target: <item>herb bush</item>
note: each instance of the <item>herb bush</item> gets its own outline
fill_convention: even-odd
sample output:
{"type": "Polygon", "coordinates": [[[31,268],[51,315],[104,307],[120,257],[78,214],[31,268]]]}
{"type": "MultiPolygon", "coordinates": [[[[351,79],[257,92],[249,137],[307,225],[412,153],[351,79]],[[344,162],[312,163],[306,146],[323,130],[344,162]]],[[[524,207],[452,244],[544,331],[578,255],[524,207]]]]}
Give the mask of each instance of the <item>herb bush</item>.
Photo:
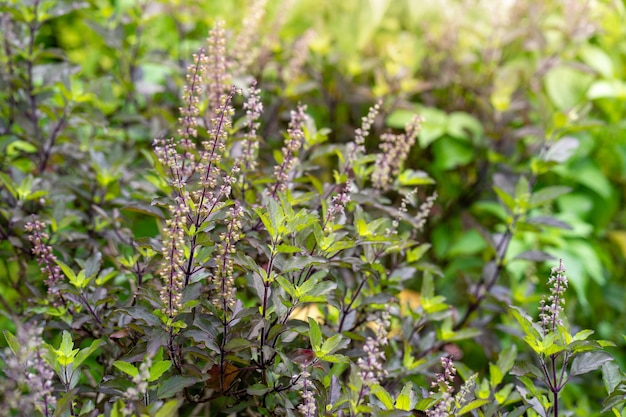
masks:
{"type": "MultiPolygon", "coordinates": [[[[589,125],[593,116],[614,124],[619,103],[596,83],[593,108],[578,108],[582,96],[566,96],[538,72],[490,88],[484,76],[507,75],[502,61],[472,79],[455,43],[433,31],[421,51],[445,49],[451,56],[417,54],[413,64],[365,49],[370,39],[375,50],[390,35],[389,16],[406,26],[397,33],[404,40],[411,26],[400,3],[379,2],[378,9],[347,0],[340,7],[364,10],[354,21],[374,19],[354,36],[336,44],[330,41],[345,14],[324,14],[329,32],[313,28],[294,37],[294,26],[310,18],[305,1],[295,5],[295,18],[273,3],[253,2],[233,33],[220,21],[203,21],[197,16],[204,6],[238,19],[237,6],[189,4],[176,9],[165,3],[84,4],[35,0],[2,4],[2,133],[0,225],[2,325],[6,347],[1,356],[1,415],[88,416],[313,415],[588,415],[602,411],[623,416],[625,378],[610,349],[619,340],[590,340],[591,332],[571,323],[578,303],[589,310],[586,269],[568,255],[570,249],[593,265],[600,261],[579,241],[587,235],[578,211],[568,212],[567,196],[588,196],[571,175],[581,160],[594,153],[591,144],[599,128],[589,125]],[[419,88],[397,69],[399,63],[431,81],[435,87],[419,88]],[[183,40],[201,37],[203,27],[211,27],[208,39],[197,48],[183,40]],[[92,43],[81,47],[74,36],[89,27],[92,43]],[[359,56],[369,56],[377,65],[361,69],[359,56]],[[489,139],[496,136],[524,138],[512,144],[489,139]],[[543,279],[537,261],[553,267],[543,279]],[[602,368],[602,381],[587,373],[602,368]],[[570,276],[576,292],[565,295],[570,276]],[[523,134],[527,122],[539,127],[523,134]],[[565,274],[569,261],[579,266],[565,274]],[[187,76],[177,85],[177,72],[187,76]]],[[[596,56],[612,40],[604,32],[571,30],[567,35],[594,45],[596,56]]],[[[504,52],[529,33],[548,39],[546,28],[530,20],[528,31],[512,37],[504,52]]],[[[574,9],[545,2],[548,20],[574,9]]],[[[535,10],[518,1],[514,11],[528,17],[535,10]]],[[[518,50],[522,63],[536,61],[518,50]]],[[[453,10],[475,11],[469,3],[453,10]]]]}

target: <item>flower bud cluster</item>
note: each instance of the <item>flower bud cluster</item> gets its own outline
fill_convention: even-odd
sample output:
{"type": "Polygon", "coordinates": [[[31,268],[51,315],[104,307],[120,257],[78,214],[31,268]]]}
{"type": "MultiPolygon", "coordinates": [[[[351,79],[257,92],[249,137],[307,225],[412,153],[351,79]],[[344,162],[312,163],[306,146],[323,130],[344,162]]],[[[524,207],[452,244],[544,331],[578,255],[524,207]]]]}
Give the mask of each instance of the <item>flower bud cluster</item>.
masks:
{"type": "Polygon", "coordinates": [[[430,196],[420,205],[419,210],[414,219],[415,228],[418,232],[423,230],[424,226],[432,208],[434,204],[438,197],[436,190],[431,196],[430,196]]]}
{"type": "Polygon", "coordinates": [[[214,26],[210,32],[207,40],[208,46],[207,56],[206,74],[208,74],[206,87],[208,96],[207,119],[212,120],[215,116],[215,111],[222,107],[223,97],[228,89],[227,85],[230,85],[230,78],[228,74],[228,63],[226,51],[226,38],[223,20],[217,20],[214,26]]]}
{"type": "Polygon", "coordinates": [[[317,406],[315,398],[314,386],[310,379],[311,375],[306,369],[306,367],[304,367],[301,372],[298,376],[302,382],[302,403],[298,405],[297,409],[301,413],[303,417],[311,417],[316,416],[317,406]]]}
{"type": "Polygon", "coordinates": [[[49,239],[49,236],[45,230],[45,224],[37,220],[26,222],[25,229],[30,234],[29,239],[33,244],[32,253],[36,256],[42,272],[46,278],[45,283],[48,288],[48,294],[55,294],[59,292],[56,286],[62,279],[61,269],[57,264],[57,259],[53,252],[52,247],[43,243],[49,239]]]}
{"type": "MultiPolygon", "coordinates": [[[[184,106],[179,109],[180,112],[178,133],[181,139],[180,143],[182,148],[186,152],[193,152],[195,149],[195,139],[198,135],[197,127],[198,123],[200,99],[204,89],[204,80],[206,76],[206,69],[208,58],[203,48],[198,53],[193,55],[194,63],[188,67],[185,84],[183,87],[183,93],[182,97],[184,106]]],[[[189,158],[183,158],[184,161],[189,158]]]]}
{"type": "Polygon", "coordinates": [[[347,167],[352,167],[354,162],[358,159],[359,156],[365,153],[365,139],[369,136],[371,129],[375,122],[375,120],[380,111],[382,104],[380,100],[376,104],[369,109],[367,116],[363,117],[361,127],[355,130],[355,137],[354,141],[348,145],[348,149],[346,161],[347,167]]]}
{"type": "Polygon", "coordinates": [[[469,377],[463,384],[455,396],[455,401],[458,407],[462,407],[474,398],[471,398],[472,391],[476,384],[476,380],[479,374],[475,373],[469,377]]]}
{"type": "Polygon", "coordinates": [[[386,229],[386,235],[390,235],[397,232],[400,221],[405,214],[407,213],[408,209],[408,205],[413,203],[413,201],[417,192],[417,188],[415,188],[409,192],[404,196],[398,209],[399,214],[393,220],[391,228],[386,229]]]}
{"type": "Polygon", "coordinates": [[[357,359],[357,365],[359,369],[359,374],[365,387],[370,387],[379,383],[387,374],[383,364],[386,358],[383,348],[388,344],[388,331],[390,327],[390,313],[387,311],[383,311],[380,317],[376,318],[374,323],[375,331],[375,337],[368,336],[363,349],[365,355],[357,359]]]}
{"type": "Polygon", "coordinates": [[[178,152],[174,138],[170,138],[166,139],[155,139],[153,143],[153,148],[156,156],[159,163],[166,168],[171,186],[178,189],[183,189],[185,186],[190,175],[189,170],[195,168],[195,164],[191,164],[193,159],[187,161],[178,152]],[[185,165],[182,161],[189,162],[185,165]]]}
{"type": "Polygon", "coordinates": [[[568,279],[565,273],[566,269],[563,264],[563,260],[559,260],[559,266],[552,268],[550,277],[548,283],[550,287],[550,295],[546,298],[544,294],[539,307],[540,312],[539,316],[541,324],[545,334],[556,331],[557,327],[563,324],[560,316],[564,309],[565,299],[564,294],[568,286],[568,279]]]}
{"type": "Polygon", "coordinates": [[[186,186],[188,181],[198,168],[196,161],[196,140],[198,136],[198,122],[200,114],[199,106],[201,96],[204,90],[204,81],[206,77],[208,58],[202,48],[194,57],[194,62],[188,68],[182,96],[183,106],[179,108],[180,113],[178,133],[180,140],[175,142],[174,138],[162,139],[155,139],[153,147],[159,163],[167,168],[171,184],[174,188],[181,190],[186,186]]]}
{"type": "Polygon", "coordinates": [[[163,232],[163,259],[159,273],[163,282],[160,297],[165,306],[164,311],[170,318],[175,317],[182,306],[182,293],[185,278],[183,270],[183,265],[185,257],[185,230],[188,208],[180,196],[169,208],[172,217],[165,222],[165,229],[163,232]]]}
{"type": "Polygon", "coordinates": [[[386,230],[386,234],[389,235],[396,233],[400,222],[403,218],[411,223],[413,226],[412,239],[417,233],[422,231],[432,208],[438,196],[436,192],[435,192],[424,201],[419,207],[417,214],[412,219],[405,216],[408,211],[408,204],[415,205],[415,197],[417,193],[417,187],[409,192],[404,196],[398,209],[398,214],[394,219],[391,227],[386,230]]]}
{"type": "Polygon", "coordinates": [[[259,55],[260,49],[258,45],[259,35],[261,31],[261,24],[266,13],[266,8],[267,0],[254,0],[249,2],[249,7],[248,12],[244,18],[242,23],[242,27],[233,44],[231,58],[233,66],[233,71],[235,75],[239,75],[246,74],[259,55]]]}
{"type": "Polygon", "coordinates": [[[220,234],[217,249],[218,260],[214,278],[214,284],[218,289],[218,297],[213,300],[214,305],[225,312],[231,309],[235,306],[235,296],[234,263],[233,256],[236,252],[236,244],[242,238],[241,227],[242,229],[241,220],[244,214],[243,208],[236,201],[234,206],[229,209],[228,216],[227,230],[220,234]]]}
{"type": "Polygon", "coordinates": [[[430,384],[434,388],[438,388],[437,392],[431,390],[430,395],[434,395],[438,392],[440,396],[440,400],[430,409],[425,411],[428,417],[447,417],[451,415],[456,415],[456,410],[460,409],[471,400],[472,391],[475,385],[478,374],[474,374],[467,379],[461,387],[456,395],[453,396],[454,388],[453,386],[456,373],[452,358],[448,357],[441,357],[441,363],[443,367],[443,372],[435,375],[435,380],[430,384]]]}
{"type": "Polygon", "coordinates": [[[248,131],[244,136],[244,140],[242,160],[243,169],[247,172],[254,171],[257,165],[259,142],[257,136],[257,131],[260,126],[259,120],[263,112],[263,104],[260,98],[260,90],[256,88],[256,82],[248,89],[248,98],[243,106],[246,113],[246,117],[244,127],[248,131]]]}
{"type": "Polygon", "coordinates": [[[297,39],[292,48],[293,54],[287,66],[287,76],[289,80],[294,80],[298,78],[302,72],[302,69],[309,56],[309,46],[317,34],[314,29],[309,29],[298,39],[297,39]]]}
{"type": "Polygon", "coordinates": [[[331,230],[331,226],[334,221],[337,214],[344,214],[345,208],[347,204],[351,199],[350,194],[350,181],[347,181],[340,193],[332,197],[332,201],[327,210],[325,222],[324,227],[325,232],[329,233],[331,230]]]}
{"type": "Polygon", "coordinates": [[[383,191],[388,190],[394,179],[398,176],[405,161],[421,129],[422,117],[416,116],[406,127],[404,134],[398,134],[386,133],[381,136],[381,143],[379,147],[382,152],[377,157],[371,177],[374,187],[383,191]]]}
{"type": "Polygon", "coordinates": [[[228,138],[228,132],[232,125],[232,117],[234,114],[234,109],[230,103],[237,90],[232,86],[230,93],[221,97],[219,106],[215,110],[215,117],[211,120],[211,124],[208,132],[209,140],[203,141],[203,151],[201,155],[200,166],[199,170],[203,173],[199,181],[200,187],[215,188],[220,177],[221,173],[219,166],[226,148],[226,142],[228,138]]]}
{"type": "MultiPolygon", "coordinates": [[[[427,417],[448,417],[455,400],[452,394],[454,391],[453,383],[455,378],[456,372],[452,359],[445,356],[441,358],[441,364],[443,367],[443,372],[435,375],[435,380],[430,384],[434,388],[438,388],[438,391],[441,396],[440,401],[436,403],[434,407],[426,411],[427,417]]],[[[434,395],[436,391],[431,391],[430,394],[434,395]]]]}
{"type": "Polygon", "coordinates": [[[288,139],[282,149],[282,164],[274,166],[274,174],[276,178],[276,182],[271,196],[275,196],[277,192],[282,192],[286,191],[290,173],[296,164],[295,154],[300,148],[304,140],[304,125],[306,118],[306,106],[299,104],[297,111],[291,111],[291,120],[287,129],[288,139]]]}
{"type": "MultiPolygon", "coordinates": [[[[190,275],[202,268],[193,256],[199,245],[196,236],[205,221],[225,204],[225,200],[230,197],[232,186],[239,170],[239,163],[235,163],[229,174],[225,171],[223,158],[226,152],[226,144],[231,127],[234,110],[231,104],[234,94],[241,94],[234,86],[227,90],[228,81],[225,32],[223,22],[218,21],[209,34],[207,53],[202,48],[194,57],[193,64],[189,66],[186,83],[182,95],[183,105],[180,110],[178,138],[155,140],[154,149],[158,160],[164,168],[174,190],[175,202],[169,207],[170,219],[166,222],[163,234],[163,260],[159,272],[163,285],[160,297],[165,306],[164,311],[170,317],[177,315],[182,305],[182,291],[189,282],[190,275]],[[207,100],[207,112],[201,116],[201,99],[207,100]],[[187,236],[187,230],[194,230],[191,235],[187,236]]],[[[262,111],[258,90],[254,89],[247,104],[248,121],[247,126],[251,138],[256,138],[257,121],[262,111]]]]}
{"type": "Polygon", "coordinates": [[[0,415],[5,416],[16,415],[13,411],[19,411],[18,415],[35,415],[52,416],[56,401],[53,392],[52,381],[54,377],[54,371],[45,359],[47,354],[42,336],[43,328],[32,324],[27,324],[17,330],[18,351],[13,351],[7,347],[0,355],[0,359],[4,362],[3,375],[0,379],[0,415]]]}

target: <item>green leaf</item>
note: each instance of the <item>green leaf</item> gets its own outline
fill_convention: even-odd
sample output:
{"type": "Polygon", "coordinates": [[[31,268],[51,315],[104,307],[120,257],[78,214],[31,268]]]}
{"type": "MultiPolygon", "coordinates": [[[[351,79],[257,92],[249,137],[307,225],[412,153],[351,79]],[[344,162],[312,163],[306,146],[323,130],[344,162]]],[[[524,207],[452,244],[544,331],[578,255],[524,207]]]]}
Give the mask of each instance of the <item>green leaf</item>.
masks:
{"type": "Polygon", "coordinates": [[[549,186],[551,187],[546,187],[532,194],[530,201],[531,207],[535,207],[539,206],[543,204],[554,200],[560,196],[568,193],[571,191],[571,187],[563,186],[549,186]]]}
{"type": "Polygon", "coordinates": [[[415,186],[429,184],[434,184],[435,182],[426,172],[422,171],[418,171],[410,169],[404,169],[400,174],[398,178],[398,182],[403,186],[415,186]]]}
{"type": "Polygon", "coordinates": [[[511,392],[514,387],[514,384],[510,383],[505,385],[502,389],[498,390],[494,395],[494,397],[498,403],[499,404],[504,404],[509,396],[511,392]]]}
{"type": "Polygon", "coordinates": [[[343,337],[341,334],[335,334],[324,342],[322,346],[320,351],[325,355],[329,353],[331,353],[341,344],[343,337]]]}
{"type": "Polygon", "coordinates": [[[494,364],[490,363],[489,366],[490,381],[490,385],[493,389],[494,388],[503,380],[504,375],[498,366],[494,364]]]}
{"type": "Polygon", "coordinates": [[[131,364],[123,361],[118,360],[113,362],[113,365],[120,370],[132,377],[136,377],[139,373],[138,368],[131,364]]]}
{"type": "Polygon", "coordinates": [[[229,340],[224,347],[227,353],[228,352],[232,352],[248,348],[251,344],[252,343],[248,340],[243,338],[236,338],[229,340]]]}
{"type": "Polygon", "coordinates": [[[158,361],[152,364],[149,371],[149,382],[153,382],[157,380],[167,371],[171,368],[172,362],[168,360],[164,361],[158,361]]]}
{"type": "Polygon", "coordinates": [[[586,340],[589,336],[593,334],[594,332],[593,330],[585,329],[587,330],[582,330],[576,333],[576,335],[572,338],[572,342],[582,340],[586,340]]]}
{"type": "Polygon", "coordinates": [[[173,396],[185,388],[193,385],[199,381],[195,378],[179,376],[180,375],[175,375],[161,382],[157,392],[157,398],[160,399],[168,398],[173,396]]]}
{"type": "Polygon", "coordinates": [[[443,111],[435,108],[425,107],[420,109],[420,113],[423,117],[424,121],[422,124],[422,129],[419,135],[419,144],[421,148],[426,148],[433,142],[445,135],[448,126],[448,115],[443,111]]]}
{"type": "Polygon", "coordinates": [[[159,408],[157,412],[153,417],[174,417],[178,415],[177,411],[182,404],[182,401],[175,399],[167,402],[159,408]]]}
{"type": "Polygon", "coordinates": [[[291,297],[296,298],[297,298],[296,289],[294,285],[288,280],[282,276],[280,275],[275,278],[278,283],[283,290],[288,293],[291,297]]]}
{"type": "Polygon", "coordinates": [[[403,388],[401,392],[398,396],[395,403],[395,408],[401,410],[405,411],[409,411],[413,410],[417,402],[417,394],[413,391],[412,386],[413,386],[412,382],[408,382],[403,388]]]}
{"type": "Polygon", "coordinates": [[[97,275],[101,268],[102,262],[102,255],[100,252],[96,252],[96,253],[87,259],[84,263],[83,270],[84,268],[84,275],[89,279],[90,279],[97,275]]]}
{"type": "Polygon", "coordinates": [[[462,140],[453,138],[448,136],[444,136],[432,144],[432,151],[435,157],[434,166],[439,169],[444,170],[451,170],[467,164],[471,162],[474,156],[475,149],[472,144],[462,140]]]}
{"type": "Polygon", "coordinates": [[[61,261],[57,260],[57,264],[61,269],[65,275],[75,287],[79,288],[76,275],[72,269],[67,265],[61,261]]]}
{"type": "Polygon", "coordinates": [[[594,100],[602,98],[613,98],[622,99],[626,98],[626,84],[624,81],[617,79],[611,79],[607,80],[597,80],[591,85],[587,92],[587,98],[590,100],[594,100]]]}
{"type": "Polygon", "coordinates": [[[513,368],[510,373],[513,375],[521,377],[529,375],[536,379],[543,375],[541,371],[538,367],[531,363],[524,361],[522,361],[513,368]]]}
{"type": "Polygon", "coordinates": [[[267,231],[272,239],[273,240],[275,240],[277,236],[276,231],[267,215],[264,213],[262,209],[254,208],[255,211],[261,220],[267,231]]]}
{"type": "Polygon", "coordinates": [[[433,275],[430,271],[425,271],[424,274],[420,293],[421,293],[422,298],[432,298],[435,296],[434,291],[434,282],[433,275]]]}
{"type": "Polygon", "coordinates": [[[316,352],[320,351],[322,343],[322,335],[321,330],[318,323],[314,319],[309,317],[308,319],[309,323],[309,336],[312,348],[316,352]]]}
{"type": "Polygon", "coordinates": [[[55,348],[55,352],[60,365],[64,366],[68,366],[74,362],[74,358],[79,351],[79,349],[73,349],[74,344],[71,336],[69,332],[63,331],[61,344],[58,350],[55,348]]]}
{"type": "Polygon", "coordinates": [[[96,408],[92,400],[87,400],[83,405],[81,409],[80,408],[79,416],[87,415],[96,408]]]}
{"type": "Polygon", "coordinates": [[[394,402],[392,397],[384,388],[379,385],[375,385],[372,389],[372,393],[379,399],[386,410],[394,410],[394,402]]]}
{"type": "Polygon", "coordinates": [[[511,345],[504,349],[500,354],[497,363],[497,365],[501,372],[506,375],[513,368],[515,361],[517,357],[517,349],[516,345],[511,345]]]}
{"type": "Polygon", "coordinates": [[[406,125],[412,121],[417,112],[404,109],[396,109],[387,117],[386,122],[387,126],[398,129],[404,129],[406,125]]]}
{"type": "Polygon", "coordinates": [[[120,411],[121,408],[124,408],[124,404],[122,400],[117,400],[114,404],[114,405],[111,411],[110,417],[121,417],[122,415],[120,411]]]}
{"type": "Polygon", "coordinates": [[[329,245],[331,246],[324,246],[324,251],[330,254],[354,247],[355,246],[355,242],[353,241],[341,240],[340,241],[336,241],[331,244],[329,245]]]}
{"type": "Polygon", "coordinates": [[[12,180],[10,176],[4,173],[0,173],[0,179],[2,183],[13,197],[17,199],[17,194],[16,185],[14,181],[12,180]]]}
{"type": "Polygon", "coordinates": [[[526,402],[530,404],[535,412],[542,417],[548,417],[545,403],[546,397],[540,394],[537,389],[529,378],[523,377],[519,377],[520,381],[525,385],[525,387],[519,386],[516,387],[520,395],[524,398],[526,402]]]}
{"type": "Polygon", "coordinates": [[[58,400],[55,408],[55,412],[54,416],[59,417],[69,415],[69,410],[71,406],[76,395],[76,390],[71,390],[71,391],[64,393],[60,399],[58,400]]]}
{"type": "MultiPolygon", "coordinates": [[[[337,283],[335,282],[327,281],[323,281],[323,282],[316,284],[316,285],[308,294],[308,296],[315,297],[322,296],[333,290],[337,288],[337,283]]],[[[303,302],[304,302],[305,297],[302,298],[303,302]]]]}
{"type": "Polygon", "coordinates": [[[608,200],[613,192],[613,188],[603,171],[596,162],[586,158],[582,159],[577,159],[575,163],[572,163],[571,174],[579,183],[591,189],[599,194],[603,198],[608,200]]]}
{"type": "Polygon", "coordinates": [[[311,277],[296,289],[296,293],[298,294],[298,297],[305,295],[306,295],[314,289],[318,282],[318,280],[313,277],[311,277]]]}
{"type": "Polygon", "coordinates": [[[552,102],[559,110],[566,111],[572,109],[584,99],[587,90],[594,77],[591,75],[570,67],[562,66],[556,66],[547,72],[544,79],[545,87],[548,95],[552,102]]]}
{"type": "Polygon", "coordinates": [[[589,66],[595,70],[605,78],[613,78],[614,74],[614,65],[612,60],[608,53],[600,47],[589,44],[583,44],[580,52],[582,60],[589,66]]]}
{"type": "Polygon", "coordinates": [[[462,139],[467,139],[475,142],[483,135],[483,128],[480,122],[476,118],[469,114],[464,112],[453,112],[448,115],[447,133],[451,136],[462,139]]]}
{"type": "Polygon", "coordinates": [[[16,190],[17,194],[19,200],[24,200],[26,201],[31,199],[33,194],[33,190],[34,178],[30,173],[28,176],[24,177],[22,181],[16,190]]]}
{"type": "Polygon", "coordinates": [[[614,359],[610,354],[600,351],[596,351],[594,352],[586,352],[576,356],[572,362],[570,370],[570,375],[579,375],[587,373],[600,368],[603,364],[614,359]]]}
{"type": "Polygon", "coordinates": [[[298,271],[302,270],[307,267],[311,266],[315,266],[322,265],[328,263],[328,260],[322,257],[310,256],[295,256],[290,258],[282,264],[282,268],[281,269],[283,273],[294,271],[298,271]]]}
{"type": "Polygon", "coordinates": [[[540,344],[541,337],[538,331],[534,326],[533,318],[530,318],[526,312],[515,306],[510,306],[510,311],[516,319],[522,328],[523,333],[531,337],[536,340],[536,344],[540,344]]]}
{"type": "Polygon", "coordinates": [[[20,343],[16,336],[15,336],[10,332],[7,330],[3,330],[3,333],[9,347],[13,353],[13,354],[17,356],[19,351],[20,351],[20,343]]]}
{"type": "Polygon", "coordinates": [[[487,379],[483,379],[480,384],[478,384],[475,390],[476,396],[480,399],[485,399],[489,398],[491,391],[487,379]]]}
{"type": "Polygon", "coordinates": [[[77,368],[98,348],[104,343],[101,339],[95,339],[89,347],[80,350],[80,351],[76,356],[75,360],[74,367],[77,368]]]}
{"type": "Polygon", "coordinates": [[[511,213],[515,211],[516,203],[514,198],[502,189],[496,186],[493,187],[495,193],[508,210],[511,213]]]}
{"type": "Polygon", "coordinates": [[[365,220],[361,218],[357,219],[356,220],[355,225],[359,236],[366,236],[368,235],[367,224],[365,220]]]}
{"type": "Polygon", "coordinates": [[[427,397],[428,398],[423,398],[418,401],[415,407],[416,410],[424,411],[427,410],[436,403],[437,400],[435,398],[427,397]]]}
{"type": "Polygon", "coordinates": [[[455,416],[460,416],[465,414],[490,402],[492,401],[488,399],[476,399],[463,406],[457,413],[456,411],[455,416]]]}
{"type": "Polygon", "coordinates": [[[458,331],[446,333],[441,333],[441,339],[448,342],[457,341],[473,338],[478,336],[482,334],[482,330],[475,328],[465,328],[467,329],[462,329],[458,331]]]}
{"type": "Polygon", "coordinates": [[[6,151],[7,155],[11,156],[15,156],[18,152],[31,153],[37,153],[37,147],[30,143],[22,140],[17,140],[12,142],[7,146],[6,151]]]}
{"type": "Polygon", "coordinates": [[[270,388],[265,385],[258,383],[248,387],[246,390],[247,393],[252,396],[260,396],[266,394],[269,390],[270,392],[270,388]]]}
{"type": "Polygon", "coordinates": [[[276,251],[278,253],[298,253],[302,252],[302,248],[295,246],[288,245],[284,244],[281,244],[277,246],[276,251]]]}
{"type": "Polygon", "coordinates": [[[326,354],[321,356],[320,355],[319,359],[326,362],[335,363],[350,363],[350,359],[347,356],[338,354],[326,354]]]}

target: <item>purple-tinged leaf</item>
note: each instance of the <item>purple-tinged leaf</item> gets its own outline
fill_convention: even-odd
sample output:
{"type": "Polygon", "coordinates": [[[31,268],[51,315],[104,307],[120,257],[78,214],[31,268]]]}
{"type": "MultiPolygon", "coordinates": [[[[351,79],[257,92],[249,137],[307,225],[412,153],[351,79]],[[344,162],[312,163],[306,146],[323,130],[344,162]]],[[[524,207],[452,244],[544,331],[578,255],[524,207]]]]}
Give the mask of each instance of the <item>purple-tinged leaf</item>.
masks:
{"type": "Polygon", "coordinates": [[[530,203],[531,207],[536,207],[540,205],[551,201],[555,199],[564,194],[568,193],[572,190],[571,187],[563,186],[551,186],[542,189],[536,192],[531,196],[530,203]]]}
{"type": "Polygon", "coordinates": [[[168,398],[172,397],[185,388],[193,385],[199,381],[195,378],[186,377],[175,375],[163,381],[160,385],[157,392],[157,398],[160,399],[168,398]]]}
{"type": "Polygon", "coordinates": [[[537,396],[532,393],[524,387],[518,385],[516,388],[523,399],[527,403],[531,406],[536,413],[542,417],[547,417],[546,411],[541,403],[537,397],[537,396]]]}
{"type": "Polygon", "coordinates": [[[613,361],[609,361],[602,364],[603,378],[604,384],[608,394],[611,394],[620,383],[625,377],[618,364],[613,361]]]}
{"type": "Polygon", "coordinates": [[[545,156],[545,161],[552,161],[560,163],[564,162],[572,156],[579,146],[579,140],[573,137],[563,137],[551,146],[547,152],[545,156]]]}
{"type": "Polygon", "coordinates": [[[330,386],[329,391],[329,404],[333,405],[339,400],[341,393],[341,383],[337,377],[336,375],[332,375],[331,378],[330,386]]]}
{"type": "Polygon", "coordinates": [[[536,250],[530,250],[521,253],[514,257],[513,260],[527,260],[537,262],[554,260],[555,258],[551,255],[545,252],[536,250]]]}
{"type": "Polygon", "coordinates": [[[587,373],[600,368],[603,364],[614,359],[610,354],[600,351],[595,351],[593,352],[586,352],[576,356],[572,362],[570,371],[571,375],[579,375],[587,373]]]}
{"type": "Polygon", "coordinates": [[[555,227],[567,230],[572,230],[572,227],[567,223],[549,216],[537,216],[527,220],[527,223],[532,224],[536,224],[548,226],[555,227]]]}

